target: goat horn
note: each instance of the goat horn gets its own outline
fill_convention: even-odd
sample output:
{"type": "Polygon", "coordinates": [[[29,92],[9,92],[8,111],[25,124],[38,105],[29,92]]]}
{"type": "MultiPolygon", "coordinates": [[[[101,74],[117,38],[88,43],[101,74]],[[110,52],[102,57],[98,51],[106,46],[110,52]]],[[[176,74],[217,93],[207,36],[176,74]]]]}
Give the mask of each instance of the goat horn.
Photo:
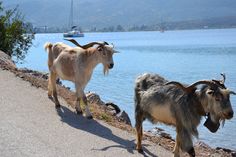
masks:
{"type": "Polygon", "coordinates": [[[104,45],[110,45],[105,41],[103,41],[104,45]]]}
{"type": "Polygon", "coordinates": [[[224,73],[221,73],[221,76],[224,78],[221,80],[217,80],[213,79],[212,81],[215,82],[215,83],[223,88],[226,88],[224,84],[225,82],[226,77],[224,73]]]}
{"type": "Polygon", "coordinates": [[[86,49],[93,46],[97,44],[100,45],[108,45],[108,43],[104,41],[104,43],[94,42],[92,42],[82,46],[82,45],[79,44],[76,40],[72,39],[63,39],[69,41],[76,45],[76,46],[80,47],[84,49],[86,49]]]}
{"type": "Polygon", "coordinates": [[[205,80],[201,80],[199,81],[198,81],[187,87],[187,88],[192,89],[196,88],[197,85],[204,84],[211,86],[215,86],[216,84],[212,81],[205,80]]]}
{"type": "Polygon", "coordinates": [[[100,46],[109,45],[106,41],[103,41],[103,43],[97,42],[92,42],[82,46],[82,48],[86,49],[87,48],[91,47],[97,44],[98,45],[100,46]]]}
{"type": "Polygon", "coordinates": [[[186,87],[180,83],[178,82],[173,81],[166,83],[166,85],[173,84],[184,90],[185,92],[190,93],[196,90],[196,86],[200,84],[205,84],[211,86],[215,85],[215,83],[211,81],[203,80],[199,80],[201,81],[198,81],[187,87],[186,87]]]}
{"type": "Polygon", "coordinates": [[[175,81],[170,81],[172,82],[168,82],[164,85],[168,85],[173,84],[187,92],[188,92],[186,87],[180,83],[175,81]]]}
{"type": "Polygon", "coordinates": [[[236,93],[234,91],[230,91],[229,93],[235,95],[236,95],[236,93]]]}
{"type": "Polygon", "coordinates": [[[105,43],[94,42],[90,42],[92,43],[89,43],[85,45],[82,46],[82,48],[86,49],[93,46],[97,44],[97,45],[102,46],[106,45],[106,41],[105,43]]]}
{"type": "Polygon", "coordinates": [[[226,79],[225,73],[221,73],[221,74],[223,78],[221,81],[222,84],[224,84],[226,79]]]}
{"type": "Polygon", "coordinates": [[[80,45],[77,41],[73,39],[69,39],[65,38],[64,40],[70,41],[71,42],[77,46],[80,47],[84,47],[80,45]]]}

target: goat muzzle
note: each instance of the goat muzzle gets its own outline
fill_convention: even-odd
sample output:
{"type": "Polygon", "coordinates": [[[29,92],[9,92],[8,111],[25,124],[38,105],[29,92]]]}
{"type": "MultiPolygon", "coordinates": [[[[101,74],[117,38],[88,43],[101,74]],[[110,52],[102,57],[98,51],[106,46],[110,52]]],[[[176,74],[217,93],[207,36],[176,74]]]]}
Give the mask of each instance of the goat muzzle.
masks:
{"type": "Polygon", "coordinates": [[[235,112],[231,111],[227,113],[226,119],[230,119],[233,118],[234,113],[235,112]]]}
{"type": "Polygon", "coordinates": [[[115,64],[111,63],[108,68],[111,69],[112,69],[114,65],[115,64]]]}
{"type": "Polygon", "coordinates": [[[213,122],[209,114],[208,113],[207,118],[204,124],[205,127],[209,129],[207,130],[209,130],[213,133],[214,133],[219,129],[220,125],[219,121],[218,123],[213,122]]]}

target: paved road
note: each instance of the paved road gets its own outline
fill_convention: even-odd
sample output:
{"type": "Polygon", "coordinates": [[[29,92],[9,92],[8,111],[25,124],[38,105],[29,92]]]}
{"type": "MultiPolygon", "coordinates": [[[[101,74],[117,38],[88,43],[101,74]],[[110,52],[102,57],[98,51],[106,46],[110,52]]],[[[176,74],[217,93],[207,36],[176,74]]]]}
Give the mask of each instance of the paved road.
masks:
{"type": "Polygon", "coordinates": [[[30,83],[24,81],[16,77],[11,72],[0,70],[0,157],[81,157],[101,157],[144,156],[151,156],[166,157],[173,156],[172,154],[161,147],[146,141],[144,146],[145,154],[143,155],[134,150],[135,142],[135,136],[119,129],[109,126],[103,122],[95,120],[88,120],[81,116],[76,115],[70,107],[62,100],[60,100],[63,106],[61,110],[56,110],[52,101],[47,98],[46,91],[31,86],[30,83]]]}

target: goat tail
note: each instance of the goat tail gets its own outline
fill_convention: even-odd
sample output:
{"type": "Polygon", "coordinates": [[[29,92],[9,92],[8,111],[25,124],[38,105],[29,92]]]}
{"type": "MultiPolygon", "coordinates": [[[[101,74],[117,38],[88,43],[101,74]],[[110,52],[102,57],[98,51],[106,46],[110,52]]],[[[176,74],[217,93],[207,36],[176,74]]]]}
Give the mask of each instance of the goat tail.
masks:
{"type": "Polygon", "coordinates": [[[46,43],[45,43],[44,47],[46,52],[48,53],[48,66],[50,70],[53,64],[53,59],[54,61],[52,50],[53,44],[48,42],[46,43]]]}
{"type": "Polygon", "coordinates": [[[141,92],[140,94],[140,89],[136,87],[135,88],[135,92],[134,96],[135,106],[136,108],[140,103],[141,96],[140,98],[140,96],[141,92]]]}
{"type": "Polygon", "coordinates": [[[44,47],[45,51],[47,51],[49,53],[51,51],[53,44],[48,42],[46,43],[45,43],[44,47]]]}
{"type": "Polygon", "coordinates": [[[135,106],[138,106],[140,104],[141,98],[143,94],[147,87],[146,83],[147,85],[146,77],[150,75],[145,74],[140,76],[135,80],[135,94],[134,92],[135,96],[134,95],[135,99],[135,106]]]}

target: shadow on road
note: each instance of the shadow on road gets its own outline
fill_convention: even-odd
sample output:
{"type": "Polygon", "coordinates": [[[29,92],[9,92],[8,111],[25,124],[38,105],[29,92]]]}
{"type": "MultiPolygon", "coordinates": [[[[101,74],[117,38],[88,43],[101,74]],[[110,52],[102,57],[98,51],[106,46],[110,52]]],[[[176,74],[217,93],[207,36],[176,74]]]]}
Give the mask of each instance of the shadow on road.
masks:
{"type": "MultiPolygon", "coordinates": [[[[85,131],[103,138],[112,141],[118,144],[116,145],[108,146],[104,148],[99,149],[95,149],[101,151],[105,151],[109,149],[110,148],[117,147],[121,148],[126,149],[129,153],[134,154],[135,149],[135,145],[134,140],[127,140],[113,134],[111,130],[108,128],[102,125],[95,120],[89,120],[82,116],[80,116],[73,112],[69,109],[67,107],[61,106],[61,108],[57,109],[57,114],[61,117],[61,121],[66,123],[72,127],[85,131]]],[[[146,156],[157,157],[157,156],[150,152],[150,151],[143,147],[144,152],[142,156],[146,156]]]]}

